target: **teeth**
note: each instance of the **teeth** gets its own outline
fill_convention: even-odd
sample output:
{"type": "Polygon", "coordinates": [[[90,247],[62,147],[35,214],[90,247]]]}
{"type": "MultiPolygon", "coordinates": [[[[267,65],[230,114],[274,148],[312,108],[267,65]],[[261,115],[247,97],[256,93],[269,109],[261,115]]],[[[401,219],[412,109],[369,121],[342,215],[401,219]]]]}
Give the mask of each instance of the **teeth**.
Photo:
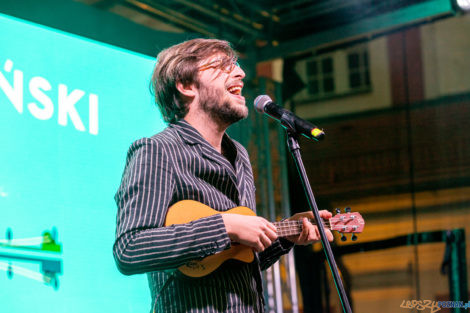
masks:
{"type": "Polygon", "coordinates": [[[228,87],[228,91],[231,93],[241,93],[242,87],[238,86],[234,86],[229,88],[228,87]]]}

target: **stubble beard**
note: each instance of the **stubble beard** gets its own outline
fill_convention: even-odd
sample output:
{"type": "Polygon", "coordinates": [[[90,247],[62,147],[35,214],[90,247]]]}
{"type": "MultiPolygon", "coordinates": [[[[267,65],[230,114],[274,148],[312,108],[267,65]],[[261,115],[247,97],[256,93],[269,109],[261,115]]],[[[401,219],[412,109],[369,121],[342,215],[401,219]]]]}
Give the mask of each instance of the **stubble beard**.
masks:
{"type": "Polygon", "coordinates": [[[201,84],[200,89],[200,105],[203,111],[208,114],[211,118],[217,122],[228,126],[237,122],[247,117],[248,113],[246,106],[242,107],[238,105],[232,104],[229,100],[224,97],[224,91],[215,88],[211,88],[207,86],[201,84]]]}

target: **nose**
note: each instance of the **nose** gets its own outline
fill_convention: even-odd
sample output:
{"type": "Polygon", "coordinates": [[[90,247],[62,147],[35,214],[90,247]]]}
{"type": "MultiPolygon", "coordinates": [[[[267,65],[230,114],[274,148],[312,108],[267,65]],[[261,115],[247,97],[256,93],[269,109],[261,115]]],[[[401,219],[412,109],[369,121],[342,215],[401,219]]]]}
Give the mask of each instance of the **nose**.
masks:
{"type": "Polygon", "coordinates": [[[231,74],[236,78],[241,79],[243,79],[246,75],[242,68],[238,64],[234,64],[234,68],[231,74]]]}

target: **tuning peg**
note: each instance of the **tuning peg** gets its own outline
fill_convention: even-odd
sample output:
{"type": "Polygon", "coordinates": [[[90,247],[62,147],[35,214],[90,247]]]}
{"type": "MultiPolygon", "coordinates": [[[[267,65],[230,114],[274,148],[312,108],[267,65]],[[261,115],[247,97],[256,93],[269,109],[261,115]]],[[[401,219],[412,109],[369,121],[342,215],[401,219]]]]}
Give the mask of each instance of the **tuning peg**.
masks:
{"type": "Polygon", "coordinates": [[[343,242],[347,240],[347,238],[343,233],[339,233],[341,234],[341,241],[343,241],[343,242]]]}
{"type": "Polygon", "coordinates": [[[346,207],[345,210],[346,213],[350,213],[351,212],[351,208],[350,207],[346,207]]]}
{"type": "Polygon", "coordinates": [[[356,241],[357,239],[357,237],[355,233],[353,233],[351,237],[352,242],[353,241],[356,241]]]}
{"type": "Polygon", "coordinates": [[[340,214],[341,212],[342,211],[338,208],[335,209],[335,210],[337,214],[340,214]]]}

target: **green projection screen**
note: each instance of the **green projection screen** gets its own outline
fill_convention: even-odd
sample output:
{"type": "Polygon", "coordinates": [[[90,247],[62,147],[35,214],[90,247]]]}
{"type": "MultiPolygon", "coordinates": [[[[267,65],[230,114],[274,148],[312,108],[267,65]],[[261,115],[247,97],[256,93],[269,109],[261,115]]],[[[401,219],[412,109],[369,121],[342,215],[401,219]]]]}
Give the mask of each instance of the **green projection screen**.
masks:
{"type": "Polygon", "coordinates": [[[1,136],[0,159],[0,312],[149,312],[150,298],[145,275],[125,276],[118,272],[112,256],[116,211],[113,196],[119,185],[128,146],[136,139],[154,134],[165,127],[151,97],[148,86],[154,62],[152,58],[0,14],[0,128],[1,136]]]}

